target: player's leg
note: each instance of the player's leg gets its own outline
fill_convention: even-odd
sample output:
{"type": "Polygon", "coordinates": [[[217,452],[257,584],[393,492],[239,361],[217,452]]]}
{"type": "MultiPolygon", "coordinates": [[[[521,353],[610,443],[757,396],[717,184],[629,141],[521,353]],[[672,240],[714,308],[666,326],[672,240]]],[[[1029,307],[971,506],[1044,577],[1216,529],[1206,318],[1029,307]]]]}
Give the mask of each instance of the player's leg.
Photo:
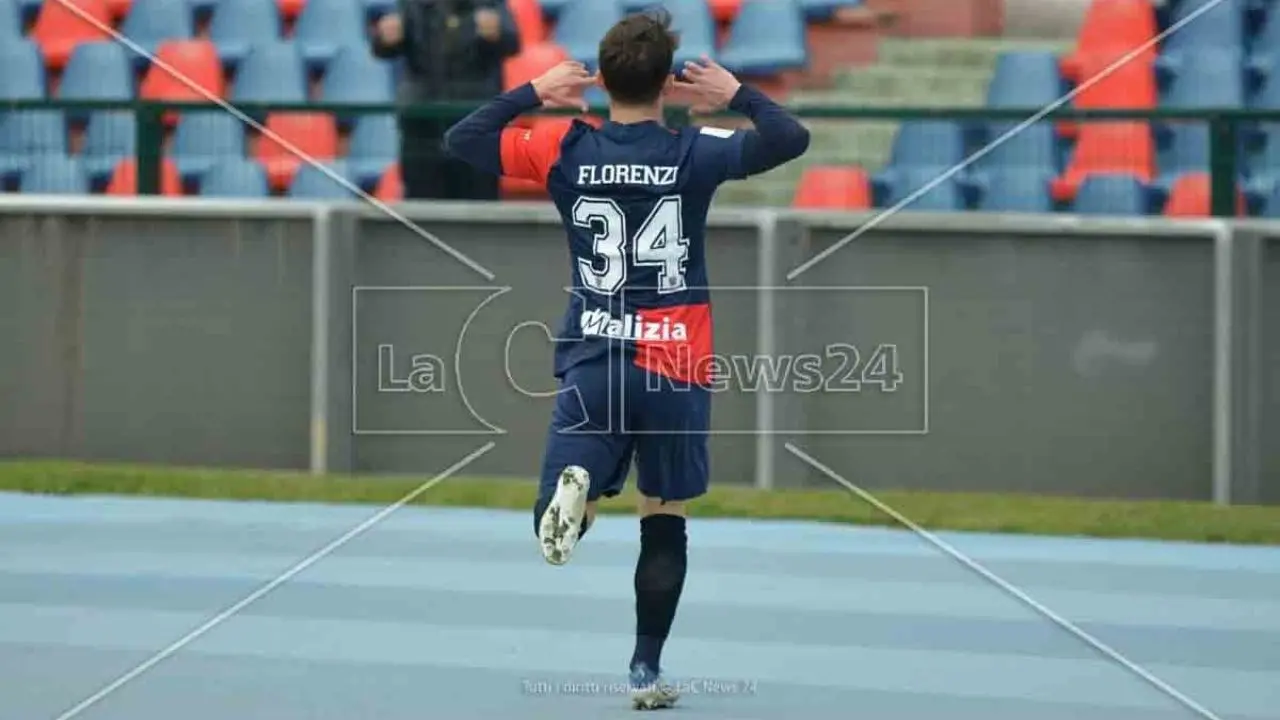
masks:
{"type": "Polygon", "coordinates": [[[619,494],[629,468],[632,450],[630,441],[616,430],[619,423],[610,423],[611,407],[606,368],[583,366],[570,371],[562,381],[548,433],[542,464],[538,497],[534,509],[534,527],[545,559],[552,564],[561,565],[567,562],[574,548],[594,520],[596,506],[600,498],[619,494]]]}
{"type": "Polygon", "coordinates": [[[671,631],[687,575],[687,502],[703,495],[708,489],[709,469],[707,446],[710,398],[705,388],[686,387],[671,391],[646,393],[638,420],[642,425],[636,439],[641,547],[634,578],[636,602],[636,640],[630,664],[633,706],[639,709],[655,709],[673,706],[679,697],[675,688],[663,681],[662,652],[671,631]]]}

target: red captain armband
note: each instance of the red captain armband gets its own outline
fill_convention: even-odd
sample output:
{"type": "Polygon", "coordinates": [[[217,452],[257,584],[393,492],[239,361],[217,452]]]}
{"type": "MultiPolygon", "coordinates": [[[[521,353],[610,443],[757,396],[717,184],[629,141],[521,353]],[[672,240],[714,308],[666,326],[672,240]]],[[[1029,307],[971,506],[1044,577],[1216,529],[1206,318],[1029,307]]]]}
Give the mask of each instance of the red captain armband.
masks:
{"type": "MultiPolygon", "coordinates": [[[[509,127],[502,132],[500,149],[503,176],[533,182],[544,186],[551,169],[559,159],[563,141],[573,126],[573,118],[536,118],[531,128],[509,127]]],[[[581,118],[594,127],[599,127],[600,121],[594,118],[581,118]]]]}

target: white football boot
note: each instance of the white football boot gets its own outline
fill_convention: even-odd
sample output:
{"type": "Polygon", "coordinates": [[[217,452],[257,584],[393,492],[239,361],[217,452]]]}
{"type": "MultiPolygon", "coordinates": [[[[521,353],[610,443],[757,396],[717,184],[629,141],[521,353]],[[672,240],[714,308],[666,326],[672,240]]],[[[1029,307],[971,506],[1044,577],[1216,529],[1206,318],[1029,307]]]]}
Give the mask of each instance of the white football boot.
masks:
{"type": "Polygon", "coordinates": [[[559,475],[553,497],[539,521],[538,538],[544,557],[549,564],[562,565],[566,564],[579,538],[586,510],[590,480],[589,472],[578,466],[567,466],[559,475]]]}
{"type": "Polygon", "coordinates": [[[638,664],[631,669],[630,681],[632,708],[636,710],[655,710],[672,708],[680,697],[677,689],[663,680],[658,674],[643,664],[638,664]]]}

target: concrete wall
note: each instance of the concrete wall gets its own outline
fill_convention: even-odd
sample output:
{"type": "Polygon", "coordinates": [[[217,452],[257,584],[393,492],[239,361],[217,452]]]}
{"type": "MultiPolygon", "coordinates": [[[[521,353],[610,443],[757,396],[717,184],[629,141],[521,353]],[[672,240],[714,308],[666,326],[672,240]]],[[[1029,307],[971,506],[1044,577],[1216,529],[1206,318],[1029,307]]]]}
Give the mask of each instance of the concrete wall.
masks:
{"type": "MultiPolygon", "coordinates": [[[[730,371],[714,411],[713,475],[719,483],[797,486],[830,483],[786,450],[787,442],[865,486],[1280,503],[1280,450],[1268,439],[1280,431],[1280,319],[1280,251],[1280,225],[964,215],[900,215],[868,229],[865,216],[753,212],[713,212],[709,252],[716,304],[717,346],[730,371]]],[[[118,201],[0,198],[0,455],[54,457],[385,473],[435,473],[487,442],[495,443],[466,473],[529,476],[537,470],[551,399],[549,331],[560,322],[570,275],[558,221],[548,206],[405,205],[398,220],[359,206],[154,200],[118,201]]]]}

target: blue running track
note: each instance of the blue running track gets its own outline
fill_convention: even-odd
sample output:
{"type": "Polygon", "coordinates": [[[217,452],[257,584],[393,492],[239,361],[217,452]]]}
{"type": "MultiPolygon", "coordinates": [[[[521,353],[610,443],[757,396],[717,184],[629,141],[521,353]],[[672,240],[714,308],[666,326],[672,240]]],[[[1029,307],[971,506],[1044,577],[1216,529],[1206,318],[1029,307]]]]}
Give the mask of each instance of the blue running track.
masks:
{"type": "MultiPolygon", "coordinates": [[[[634,518],[606,517],[593,529],[569,567],[551,568],[539,556],[527,513],[406,508],[79,715],[83,720],[605,720],[634,716],[617,687],[631,650],[633,565],[638,546],[634,518]]],[[[691,573],[665,664],[675,680],[686,680],[693,691],[670,717],[728,720],[1173,720],[1198,716],[907,532],[805,524],[698,520],[691,524],[691,573]]],[[[367,518],[375,508],[134,499],[60,498],[0,494],[0,720],[50,720],[367,518]]],[[[1227,720],[1280,719],[1280,549],[1157,543],[944,534],[953,545],[1227,720]]]]}

